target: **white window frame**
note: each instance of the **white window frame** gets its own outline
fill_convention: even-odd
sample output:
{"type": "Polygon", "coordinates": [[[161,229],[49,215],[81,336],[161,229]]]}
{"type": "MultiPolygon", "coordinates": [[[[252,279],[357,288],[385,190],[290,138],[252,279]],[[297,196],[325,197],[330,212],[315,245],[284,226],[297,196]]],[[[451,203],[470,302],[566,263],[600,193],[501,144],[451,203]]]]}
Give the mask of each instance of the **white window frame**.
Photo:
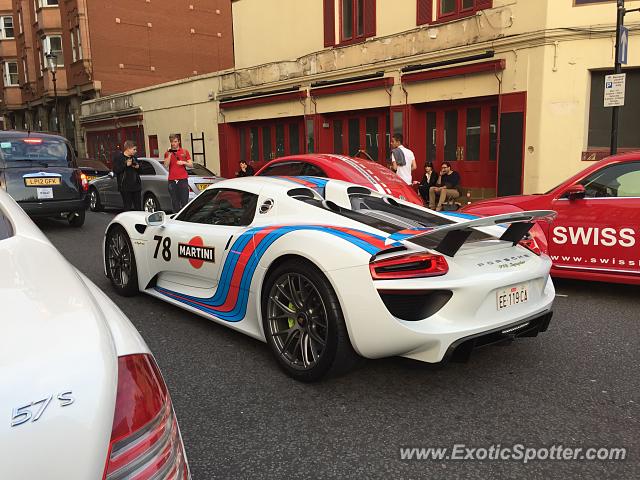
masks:
{"type": "Polygon", "coordinates": [[[70,32],[71,45],[72,57],[72,62],[76,62],[78,58],[77,57],[76,43],[75,36],[75,29],[71,29],[70,32]]]}
{"type": "Polygon", "coordinates": [[[19,10],[18,11],[19,29],[19,33],[22,34],[24,30],[23,27],[23,16],[22,9],[21,9],[19,10]]]}
{"type": "Polygon", "coordinates": [[[14,39],[15,37],[15,28],[12,15],[3,15],[5,16],[0,16],[0,38],[3,39],[14,39]],[[12,26],[8,27],[5,25],[5,19],[9,19],[7,18],[11,19],[11,25],[12,26]],[[7,28],[11,28],[13,31],[13,35],[11,36],[7,36],[7,31],[6,33],[7,28]]]}
{"type": "Polygon", "coordinates": [[[34,0],[34,3],[36,3],[37,8],[58,7],[59,5],[59,0],[34,0]],[[48,2],[52,2],[55,1],[55,3],[50,3],[48,2]]]}
{"type": "Polygon", "coordinates": [[[3,62],[4,85],[5,87],[12,86],[19,86],[19,77],[18,64],[17,60],[8,60],[3,62]],[[15,65],[15,72],[11,73],[9,68],[11,64],[15,65]],[[15,82],[10,81],[13,74],[15,77],[15,82]]]}
{"type": "Polygon", "coordinates": [[[26,60],[27,59],[23,57],[22,59],[23,71],[24,83],[29,83],[29,77],[28,68],[26,60]]]}
{"type": "Polygon", "coordinates": [[[76,27],[76,45],[78,56],[77,54],[78,60],[82,60],[83,58],[82,43],[81,35],[81,31],[80,26],[76,27]]]}
{"type": "Polygon", "coordinates": [[[42,52],[42,64],[44,69],[48,69],[48,64],[46,56],[47,52],[59,52],[56,59],[58,68],[64,67],[64,56],[62,48],[62,35],[49,35],[41,38],[42,52]],[[51,38],[60,38],[60,50],[52,50],[51,45],[51,38]]]}

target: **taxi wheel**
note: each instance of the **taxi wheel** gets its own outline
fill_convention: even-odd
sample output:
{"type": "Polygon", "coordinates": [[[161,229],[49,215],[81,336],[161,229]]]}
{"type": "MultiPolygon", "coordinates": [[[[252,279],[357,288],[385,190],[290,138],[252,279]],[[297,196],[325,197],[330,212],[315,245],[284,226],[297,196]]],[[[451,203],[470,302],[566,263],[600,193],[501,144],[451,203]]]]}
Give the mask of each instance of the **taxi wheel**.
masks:
{"type": "Polygon", "coordinates": [[[266,281],[263,299],[263,326],[267,342],[280,367],[290,376],[297,380],[305,382],[315,382],[327,376],[335,376],[345,373],[355,366],[361,359],[352,348],[338,299],[329,281],[315,266],[302,259],[293,259],[285,262],[275,268],[266,281]]]}
{"type": "Polygon", "coordinates": [[[159,203],[156,197],[152,193],[148,193],[144,196],[143,207],[146,213],[153,213],[159,210],[159,203]]]}
{"type": "Polygon", "coordinates": [[[123,296],[132,296],[137,294],[139,289],[138,287],[137,268],[133,248],[128,235],[124,228],[116,224],[108,231],[105,243],[105,261],[107,273],[113,287],[117,293],[123,296]]]}
{"type": "Polygon", "coordinates": [[[91,188],[89,195],[89,202],[91,211],[97,212],[102,211],[102,207],[99,194],[97,189],[95,188],[91,188]]]}
{"type": "Polygon", "coordinates": [[[78,228],[82,227],[85,221],[86,214],[85,210],[81,210],[76,212],[72,212],[68,218],[68,222],[71,227],[78,228]]]}

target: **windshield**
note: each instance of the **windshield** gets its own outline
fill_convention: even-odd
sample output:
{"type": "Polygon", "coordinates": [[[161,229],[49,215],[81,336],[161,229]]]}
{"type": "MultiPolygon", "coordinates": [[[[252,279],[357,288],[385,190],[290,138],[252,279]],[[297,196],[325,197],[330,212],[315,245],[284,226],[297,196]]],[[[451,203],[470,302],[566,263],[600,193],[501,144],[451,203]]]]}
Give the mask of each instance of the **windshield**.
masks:
{"type": "Polygon", "coordinates": [[[396,232],[402,230],[411,229],[432,228],[451,224],[456,222],[420,210],[397,203],[393,204],[383,197],[378,197],[365,194],[350,195],[352,211],[362,215],[358,220],[386,232],[396,232]]]}
{"type": "Polygon", "coordinates": [[[190,176],[213,177],[215,177],[215,174],[207,169],[207,168],[201,165],[194,162],[193,164],[193,168],[187,168],[188,175],[190,176]]]}
{"type": "Polygon", "coordinates": [[[46,167],[51,166],[68,166],[72,159],[70,150],[65,142],[56,138],[47,138],[25,137],[24,138],[0,139],[0,164],[9,167],[39,165],[46,167]]]}
{"type": "Polygon", "coordinates": [[[77,163],[78,167],[83,168],[90,168],[101,171],[108,171],[111,169],[100,161],[93,159],[85,158],[77,159],[77,163]]]}

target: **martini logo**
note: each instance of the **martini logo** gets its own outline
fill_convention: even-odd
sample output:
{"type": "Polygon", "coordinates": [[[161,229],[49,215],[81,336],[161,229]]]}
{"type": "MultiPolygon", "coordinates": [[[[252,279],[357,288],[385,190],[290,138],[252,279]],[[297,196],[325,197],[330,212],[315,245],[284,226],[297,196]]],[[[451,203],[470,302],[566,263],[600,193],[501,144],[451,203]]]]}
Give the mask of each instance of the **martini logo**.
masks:
{"type": "Polygon", "coordinates": [[[179,257],[188,259],[192,266],[197,269],[201,268],[205,262],[215,263],[215,248],[213,247],[204,246],[202,238],[198,236],[196,236],[189,241],[189,243],[179,243],[178,250],[178,255],[179,257]]]}

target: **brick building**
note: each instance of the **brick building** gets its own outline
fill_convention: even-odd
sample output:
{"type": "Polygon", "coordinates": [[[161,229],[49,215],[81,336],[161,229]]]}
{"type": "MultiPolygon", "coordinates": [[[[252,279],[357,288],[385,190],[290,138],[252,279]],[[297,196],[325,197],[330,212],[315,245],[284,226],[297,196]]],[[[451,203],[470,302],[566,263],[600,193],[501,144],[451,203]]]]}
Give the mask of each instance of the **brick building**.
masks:
{"type": "Polygon", "coordinates": [[[139,139],[144,150],[144,134],[138,113],[132,108],[115,116],[102,111],[94,118],[83,119],[82,126],[88,133],[81,136],[80,105],[83,101],[231,67],[233,63],[233,40],[230,2],[223,0],[42,0],[0,0],[0,55],[2,62],[2,113],[7,128],[58,131],[73,141],[81,155],[112,151],[126,136],[139,139]],[[45,55],[50,52],[56,55],[55,71],[58,111],[56,116],[53,73],[45,55]]]}

